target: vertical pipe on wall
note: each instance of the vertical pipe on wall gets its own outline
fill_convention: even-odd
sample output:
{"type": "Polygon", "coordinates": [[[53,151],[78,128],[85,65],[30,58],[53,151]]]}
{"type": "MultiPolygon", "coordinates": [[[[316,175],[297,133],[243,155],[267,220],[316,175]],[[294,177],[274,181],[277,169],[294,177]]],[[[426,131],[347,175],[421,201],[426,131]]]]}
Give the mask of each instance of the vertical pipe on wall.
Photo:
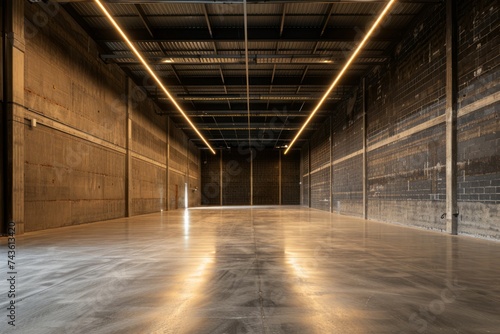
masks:
{"type": "Polygon", "coordinates": [[[362,172],[363,200],[363,218],[367,220],[368,214],[368,207],[367,188],[368,184],[367,165],[367,121],[366,98],[366,80],[364,77],[362,80],[362,115],[363,139],[362,137],[363,145],[363,164],[362,168],[363,168],[362,172]]]}
{"type": "Polygon", "coordinates": [[[452,0],[446,0],[446,115],[446,210],[446,231],[453,235],[457,234],[458,224],[457,193],[457,26],[456,1],[452,0]]]}

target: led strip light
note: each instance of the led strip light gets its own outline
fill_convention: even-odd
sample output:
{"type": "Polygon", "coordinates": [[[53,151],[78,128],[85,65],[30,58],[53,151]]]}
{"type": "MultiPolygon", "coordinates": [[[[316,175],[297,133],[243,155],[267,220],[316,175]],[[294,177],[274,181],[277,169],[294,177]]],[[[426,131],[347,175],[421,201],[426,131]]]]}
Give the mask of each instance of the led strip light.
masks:
{"type": "Polygon", "coordinates": [[[148,72],[155,80],[161,89],[163,90],[170,100],[185,119],[191,127],[205,144],[210,151],[214,154],[217,154],[208,142],[192,122],[188,116],[163,84],[159,78],[145,60],[138,50],[137,50],[128,37],[121,28],[101,2],[100,0],[95,0],[96,3],[105,15],[122,37],[126,43],[130,48],[136,56],[142,63],[148,72]]]}
{"type": "Polygon", "coordinates": [[[351,64],[355,59],[366,43],[375,30],[379,25],[383,19],[387,14],[392,6],[397,0],[390,0],[375,22],[371,28],[367,33],[362,41],[356,49],[335,79],[321,99],[315,108],[311,113],[292,141],[289,145],[284,154],[287,154],[293,145],[319,109],[330,94],[333,89],[338,83],[351,64]]]}

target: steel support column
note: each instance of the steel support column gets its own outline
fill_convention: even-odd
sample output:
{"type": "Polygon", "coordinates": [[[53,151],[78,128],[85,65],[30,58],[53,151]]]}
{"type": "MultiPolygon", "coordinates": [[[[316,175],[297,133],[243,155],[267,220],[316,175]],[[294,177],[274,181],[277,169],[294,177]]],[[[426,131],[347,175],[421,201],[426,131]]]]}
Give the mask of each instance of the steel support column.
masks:
{"type": "Polygon", "coordinates": [[[278,164],[279,162],[279,205],[282,205],[282,168],[282,151],[278,151],[279,159],[278,164]]]}
{"type": "Polygon", "coordinates": [[[458,225],[457,190],[457,36],[457,27],[456,0],[446,0],[446,231],[453,235],[457,234],[458,225]]]}
{"type": "Polygon", "coordinates": [[[220,205],[223,206],[223,152],[224,151],[220,150],[220,154],[219,167],[220,168],[219,172],[220,178],[220,205]]]}
{"type": "Polygon", "coordinates": [[[126,217],[130,217],[133,215],[132,208],[132,160],[131,155],[132,133],[132,112],[133,100],[130,93],[133,90],[132,85],[132,80],[127,77],[126,92],[127,96],[126,115],[126,151],[125,182],[125,195],[126,217]]]}
{"type": "Polygon", "coordinates": [[[368,204],[367,191],[368,186],[367,163],[367,116],[366,111],[367,113],[366,106],[366,81],[364,77],[362,80],[362,111],[363,143],[363,169],[362,173],[363,191],[363,218],[367,220],[368,214],[368,204]]]}
{"type": "Polygon", "coordinates": [[[3,105],[4,127],[6,131],[6,163],[4,172],[6,184],[5,191],[5,208],[7,221],[14,221],[16,225],[16,234],[24,234],[24,132],[24,74],[25,49],[24,26],[24,0],[11,0],[2,3],[3,47],[3,105]]]}

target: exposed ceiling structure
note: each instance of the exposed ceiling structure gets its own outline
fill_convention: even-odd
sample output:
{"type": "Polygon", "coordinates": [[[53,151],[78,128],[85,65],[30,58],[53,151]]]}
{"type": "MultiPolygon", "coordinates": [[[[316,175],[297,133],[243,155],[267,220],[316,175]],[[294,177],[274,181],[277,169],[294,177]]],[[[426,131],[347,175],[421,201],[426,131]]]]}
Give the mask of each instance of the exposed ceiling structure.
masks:
{"type": "MultiPolygon", "coordinates": [[[[110,0],[102,1],[179,103],[199,130],[216,150],[248,143],[250,138],[253,144],[270,148],[284,148],[289,144],[363,36],[387,2],[378,0],[322,0],[296,1],[290,0],[246,1],[248,43],[245,45],[244,0],[223,1],[193,0],[110,0]],[[247,59],[248,63],[248,96],[247,91],[247,59]]],[[[204,147],[202,142],[157,86],[92,0],[63,0],[65,8],[100,46],[102,60],[119,66],[158,103],[158,112],[170,116],[200,148],[204,147]]],[[[341,100],[349,97],[352,85],[357,85],[361,77],[374,67],[388,61],[395,46],[414,19],[426,7],[442,0],[399,0],[391,10],[390,14],[366,45],[299,139],[298,144],[310,135],[341,100]]]]}

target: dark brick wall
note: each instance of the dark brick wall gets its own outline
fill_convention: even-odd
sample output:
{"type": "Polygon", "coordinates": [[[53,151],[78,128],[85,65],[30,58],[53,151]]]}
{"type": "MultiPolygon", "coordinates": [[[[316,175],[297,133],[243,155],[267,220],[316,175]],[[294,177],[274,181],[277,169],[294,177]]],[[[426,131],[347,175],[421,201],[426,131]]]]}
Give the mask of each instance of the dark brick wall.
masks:
{"type": "Polygon", "coordinates": [[[310,196],[309,173],[310,173],[309,162],[309,144],[305,144],[301,151],[301,170],[302,176],[301,180],[302,184],[302,195],[301,197],[302,205],[310,207],[309,195],[310,196]]]}
{"type": "MultiPolygon", "coordinates": [[[[368,218],[438,230],[445,230],[445,221],[440,216],[445,212],[446,168],[445,114],[446,94],[446,16],[444,3],[431,6],[423,13],[395,47],[390,61],[371,70],[366,76],[368,218]]],[[[488,0],[470,1],[460,0],[459,5],[459,65],[458,153],[457,162],[458,169],[459,233],[500,239],[499,203],[500,199],[500,116],[499,97],[500,73],[499,68],[499,6],[488,0]]],[[[303,204],[308,205],[306,194],[312,193],[312,206],[324,210],[329,210],[320,200],[325,196],[325,184],[331,181],[329,173],[313,172],[320,167],[331,163],[333,171],[331,211],[356,216],[362,215],[363,133],[361,83],[346,100],[340,102],[322,128],[310,138],[311,162],[311,185],[307,184],[307,150],[303,148],[302,161],[303,204]],[[321,160],[328,148],[328,137],[324,131],[332,122],[332,162],[321,160]]]]}
{"type": "Polygon", "coordinates": [[[476,235],[487,237],[500,238],[500,119],[500,99],[498,95],[500,83],[499,56],[500,34],[499,5],[493,1],[477,0],[477,1],[459,1],[459,53],[458,58],[459,86],[458,149],[458,169],[459,233],[476,235]]]}
{"type": "Polygon", "coordinates": [[[362,155],[358,153],[363,147],[363,124],[362,120],[363,112],[363,98],[362,85],[354,90],[349,98],[341,102],[332,119],[332,135],[333,139],[332,148],[333,152],[332,161],[333,174],[332,191],[332,208],[334,212],[355,216],[362,216],[363,212],[363,180],[362,155]]]}
{"type": "Polygon", "coordinates": [[[268,151],[257,152],[253,161],[253,205],[279,205],[279,151],[274,151],[270,150],[268,151]]]}
{"type": "Polygon", "coordinates": [[[300,173],[300,160],[301,152],[298,150],[294,151],[290,151],[287,155],[281,157],[281,176],[282,198],[282,205],[300,205],[300,182],[301,178],[300,173]]]}
{"type": "Polygon", "coordinates": [[[310,155],[311,163],[311,180],[310,178],[311,186],[311,207],[322,210],[329,211],[330,209],[330,189],[331,185],[330,180],[330,119],[328,119],[315,133],[311,139],[311,151],[310,155]]]}
{"type": "Polygon", "coordinates": [[[368,217],[372,219],[388,221],[434,229],[445,230],[445,220],[440,218],[445,211],[445,165],[446,159],[444,134],[445,130],[444,123],[374,150],[368,152],[368,217]]]}
{"type": "Polygon", "coordinates": [[[250,172],[251,174],[250,160],[249,156],[240,154],[238,150],[222,151],[222,197],[223,205],[250,205],[251,201],[250,188],[250,172]]]}
{"type": "Polygon", "coordinates": [[[203,151],[201,159],[201,201],[202,205],[221,205],[220,179],[221,174],[220,171],[220,156],[211,154],[212,153],[204,152],[203,151]]]}
{"type": "MultiPolygon", "coordinates": [[[[215,156],[204,152],[201,157],[201,197],[203,205],[220,205],[222,195],[222,205],[251,205],[250,191],[251,173],[253,171],[253,205],[280,205],[280,157],[281,151],[273,150],[254,150],[253,161],[246,150],[239,151],[236,147],[230,151],[222,151],[215,156]],[[219,190],[222,175],[222,194],[219,190]],[[219,158],[222,153],[222,166],[219,158]],[[250,162],[252,160],[252,167],[250,162]]],[[[281,157],[281,196],[283,205],[300,205],[300,151],[297,150],[281,157]]]]}

